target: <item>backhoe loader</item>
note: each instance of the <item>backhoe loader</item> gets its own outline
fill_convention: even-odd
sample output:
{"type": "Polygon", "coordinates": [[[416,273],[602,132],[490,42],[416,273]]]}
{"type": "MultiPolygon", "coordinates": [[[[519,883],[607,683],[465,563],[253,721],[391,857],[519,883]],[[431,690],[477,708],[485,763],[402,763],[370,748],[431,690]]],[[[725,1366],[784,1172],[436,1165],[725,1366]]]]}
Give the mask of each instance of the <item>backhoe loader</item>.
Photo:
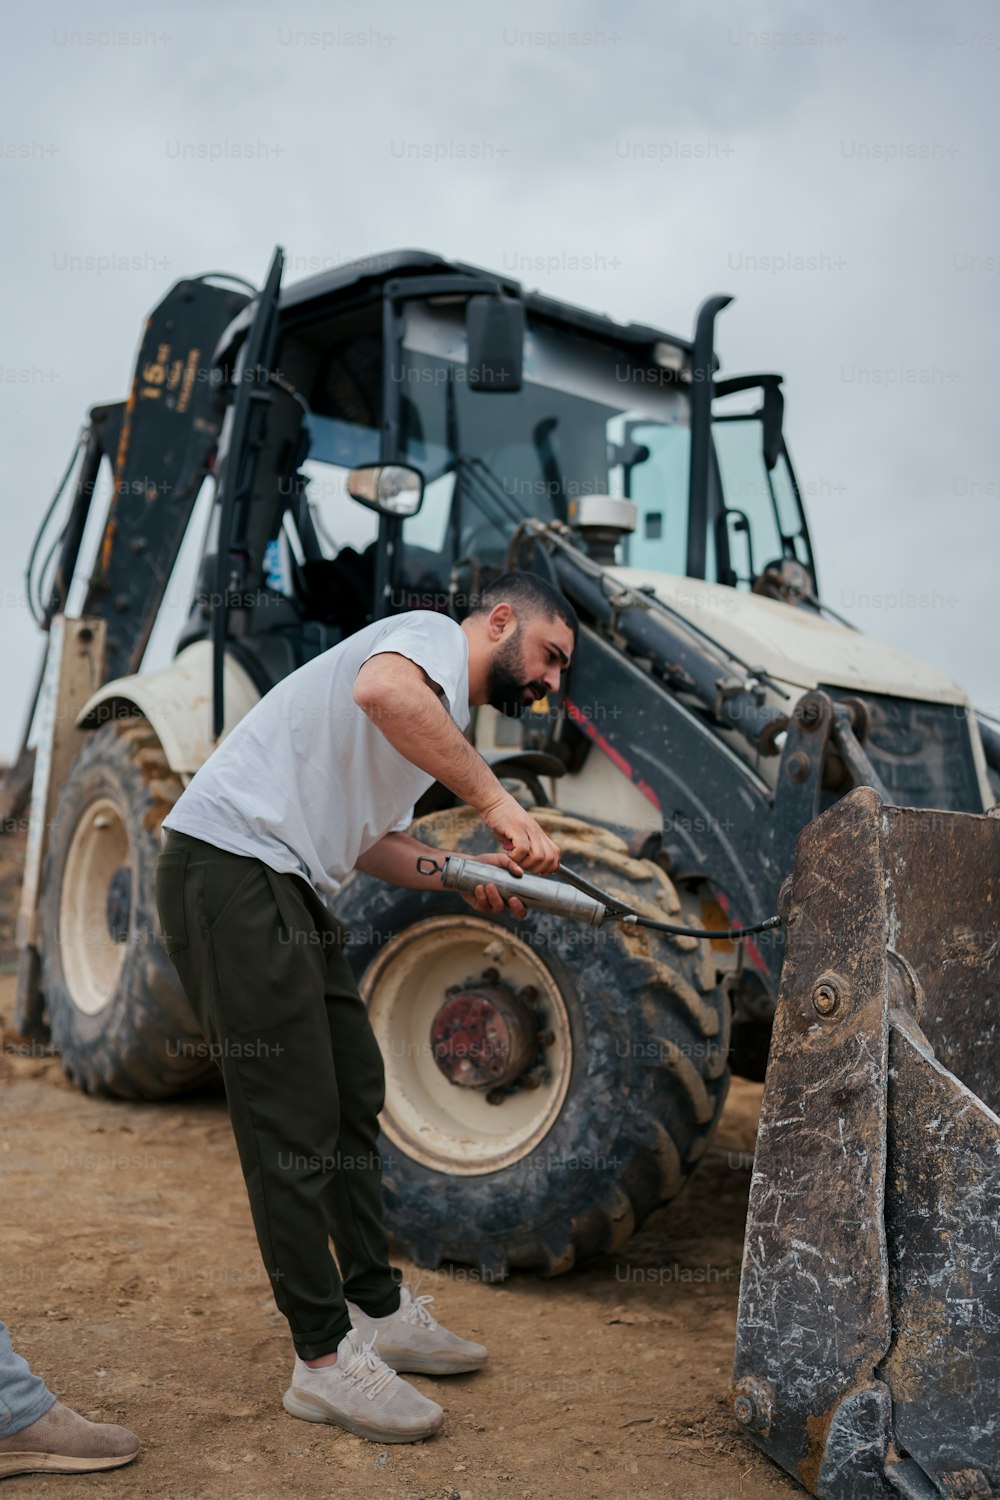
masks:
{"type": "MultiPolygon", "coordinates": [[[[504,276],[422,251],[394,251],[283,287],[280,249],[259,291],[218,275],[178,281],[148,318],[127,400],[91,407],[49,551],[35,544],[28,590],[48,643],[23,747],[36,755],[19,925],[18,1028],[50,1039],[81,1088],[132,1099],[159,1098],[201,1085],[215,1069],[158,938],[152,880],[162,818],[213,747],[278,680],[371,621],[410,608],[464,615],[485,585],[511,566],[538,571],[566,593],[582,623],[565,689],[516,721],[480,708],[469,731],[477,748],[559,842],[566,864],[628,908],[687,933],[619,923],[590,928],[539,908],[521,922],[472,914],[455,891],[399,891],[355,871],[335,900],[386,1065],[385,1196],[391,1230],[418,1264],[465,1263],[489,1280],[526,1267],[552,1275],[622,1245],[695,1169],[719,1117],[731,1072],[766,1079],[748,1214],[732,1403],[735,1422],[816,1495],[1000,1495],[1000,1139],[997,1026],[1000,734],[954,681],[847,625],[824,603],[805,513],[784,435],[780,375],[721,376],[714,329],[728,296],[704,302],[690,340],[567,305],[504,276]],[[203,528],[191,603],[169,666],[143,664],[186,533],[203,528]],[[738,940],[701,933],[762,928],[738,940]]],[[[491,844],[474,814],[438,785],[419,803],[413,831],[448,852],[476,854],[491,844]]]]}

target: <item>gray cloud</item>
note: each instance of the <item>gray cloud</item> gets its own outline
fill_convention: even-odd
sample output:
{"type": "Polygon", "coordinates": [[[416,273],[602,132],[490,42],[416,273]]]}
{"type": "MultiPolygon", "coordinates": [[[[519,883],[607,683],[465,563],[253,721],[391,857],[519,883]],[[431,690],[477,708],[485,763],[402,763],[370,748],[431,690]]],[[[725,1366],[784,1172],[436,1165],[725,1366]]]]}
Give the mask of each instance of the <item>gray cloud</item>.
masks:
{"type": "Polygon", "coordinates": [[[144,8],[103,2],[5,14],[1,179],[6,215],[2,410],[6,457],[0,592],[6,672],[0,755],[14,750],[40,641],[18,597],[29,540],[88,405],[124,394],[142,319],[176,277],[218,267],[260,280],[274,242],[287,247],[291,280],[331,263],[409,243],[510,272],[556,296],[688,334],[699,301],[714,290],[737,294],[718,326],[724,368],[784,371],[790,446],[807,489],[823,588],[831,604],[866,629],[943,669],[1000,715],[994,575],[1000,550],[1000,464],[993,407],[1000,228],[995,161],[1000,33],[990,4],[885,6],[716,3],[705,9],[658,3],[510,5],[494,11],[455,4],[180,4],[144,8]],[[870,600],[893,592],[952,602],[888,607],[870,600]],[[127,270],[82,269],[86,257],[128,257],[127,270]]]}

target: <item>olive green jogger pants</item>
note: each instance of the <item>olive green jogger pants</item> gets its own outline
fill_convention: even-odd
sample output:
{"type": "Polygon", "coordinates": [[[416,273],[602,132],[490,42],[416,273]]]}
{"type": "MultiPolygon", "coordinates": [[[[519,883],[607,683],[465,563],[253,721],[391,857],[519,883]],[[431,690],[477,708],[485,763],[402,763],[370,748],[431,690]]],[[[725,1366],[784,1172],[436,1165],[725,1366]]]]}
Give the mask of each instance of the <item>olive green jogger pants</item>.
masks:
{"type": "Polygon", "coordinates": [[[399,1304],[400,1272],[391,1266],[383,1218],[377,1117],[385,1099],[382,1057],[343,950],[344,930],[304,879],[274,871],[255,858],[234,854],[170,829],[157,866],[156,893],[163,941],[212,1054],[220,1067],[260,1249],[278,1307],[287,1319],[298,1354],[307,1360],[335,1350],[350,1326],[346,1297],[374,1318],[393,1312],[399,1304]]]}

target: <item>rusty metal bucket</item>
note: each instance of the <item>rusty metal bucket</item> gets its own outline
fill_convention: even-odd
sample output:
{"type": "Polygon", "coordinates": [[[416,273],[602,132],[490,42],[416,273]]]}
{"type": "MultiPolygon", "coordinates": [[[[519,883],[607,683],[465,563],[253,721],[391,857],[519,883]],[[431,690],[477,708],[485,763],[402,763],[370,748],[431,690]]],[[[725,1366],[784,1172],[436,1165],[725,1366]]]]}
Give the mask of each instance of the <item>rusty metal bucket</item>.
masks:
{"type": "Polygon", "coordinates": [[[874,790],[860,787],[809,825],[799,837],[787,915],[788,941],[765,1086],[748,1212],[731,1402],[737,1419],[754,1441],[813,1493],[834,1500],[1000,1496],[1000,1117],[1000,818],[883,806],[874,790]]]}

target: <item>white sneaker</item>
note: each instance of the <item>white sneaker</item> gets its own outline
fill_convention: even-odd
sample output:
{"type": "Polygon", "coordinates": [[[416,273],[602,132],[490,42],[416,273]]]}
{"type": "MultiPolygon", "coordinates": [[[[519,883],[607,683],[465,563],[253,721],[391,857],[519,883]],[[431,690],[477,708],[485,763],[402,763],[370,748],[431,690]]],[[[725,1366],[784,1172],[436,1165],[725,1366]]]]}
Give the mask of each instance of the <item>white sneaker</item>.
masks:
{"type": "Polygon", "coordinates": [[[336,1365],[312,1368],[296,1356],[291,1385],[282,1398],[287,1412],[302,1419],[338,1425],[365,1439],[387,1443],[416,1441],[438,1432],[443,1424],[443,1409],[402,1379],[375,1353],[372,1337],[366,1343],[355,1329],[351,1329],[338,1346],[336,1365]]]}
{"type": "Polygon", "coordinates": [[[461,1338],[440,1326],[429,1310],[433,1295],[413,1296],[408,1285],[400,1287],[400,1306],[395,1313],[378,1319],[371,1318],[349,1300],[347,1306],[355,1329],[367,1340],[378,1336],[379,1350],[395,1369],[406,1372],[432,1374],[464,1373],[482,1368],[488,1360],[488,1351],[484,1346],[461,1338]]]}

